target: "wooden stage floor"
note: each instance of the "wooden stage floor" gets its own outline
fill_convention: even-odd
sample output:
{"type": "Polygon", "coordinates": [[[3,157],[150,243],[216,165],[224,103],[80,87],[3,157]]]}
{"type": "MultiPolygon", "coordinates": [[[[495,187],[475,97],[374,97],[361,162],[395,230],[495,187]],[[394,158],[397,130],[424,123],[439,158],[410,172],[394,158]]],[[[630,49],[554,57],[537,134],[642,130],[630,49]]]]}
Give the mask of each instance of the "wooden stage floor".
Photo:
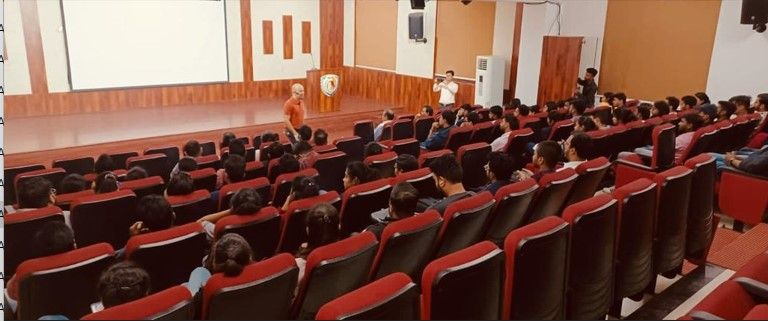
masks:
{"type": "MultiPolygon", "coordinates": [[[[38,163],[50,168],[52,160],[84,156],[97,156],[102,153],[133,151],[141,152],[148,147],[175,145],[181,147],[188,139],[219,141],[223,131],[231,131],[240,136],[253,136],[267,130],[273,130],[282,133],[282,105],[285,100],[271,99],[261,99],[218,103],[149,108],[138,108],[134,110],[72,115],[14,118],[5,120],[5,145],[6,167],[38,163]]],[[[371,119],[378,123],[382,109],[389,107],[377,104],[373,101],[347,96],[342,101],[341,111],[330,113],[309,113],[306,123],[314,129],[323,128],[329,132],[330,140],[352,134],[352,123],[357,120],[371,119]]],[[[403,109],[395,109],[397,114],[403,109]]]]}

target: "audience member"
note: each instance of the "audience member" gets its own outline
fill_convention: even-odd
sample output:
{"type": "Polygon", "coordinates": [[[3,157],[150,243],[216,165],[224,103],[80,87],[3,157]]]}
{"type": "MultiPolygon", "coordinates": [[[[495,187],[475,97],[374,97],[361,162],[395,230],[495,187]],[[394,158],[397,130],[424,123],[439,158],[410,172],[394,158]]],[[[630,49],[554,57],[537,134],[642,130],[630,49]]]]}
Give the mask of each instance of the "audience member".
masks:
{"type": "Polygon", "coordinates": [[[195,188],[194,181],[191,175],[187,172],[182,171],[171,177],[167,185],[165,192],[165,196],[179,196],[188,195],[194,192],[195,188]]]}
{"type": "Polygon", "coordinates": [[[508,142],[510,133],[515,130],[519,130],[519,122],[517,118],[513,115],[506,114],[501,120],[499,124],[499,128],[503,134],[497,138],[491,143],[491,147],[492,151],[503,151],[508,142]]]}
{"type": "Polygon", "coordinates": [[[534,152],[532,160],[534,165],[538,167],[538,171],[534,173],[529,170],[525,169],[516,172],[515,174],[517,181],[521,181],[531,177],[538,182],[544,174],[555,172],[557,163],[561,156],[562,152],[560,145],[553,141],[544,141],[537,144],[534,148],[534,152]]]}
{"type": "Polygon", "coordinates": [[[374,130],[374,141],[378,141],[382,139],[382,135],[383,133],[384,127],[391,123],[394,119],[395,115],[393,111],[391,109],[387,109],[383,111],[381,116],[382,122],[378,124],[376,128],[374,130]]]}
{"type": "Polygon", "coordinates": [[[297,129],[299,141],[303,141],[308,142],[312,139],[312,132],[313,134],[311,127],[305,124],[304,124],[297,129]]]}
{"type": "Polygon", "coordinates": [[[285,149],[281,143],[277,141],[272,142],[264,148],[260,156],[260,160],[265,160],[263,161],[268,162],[269,160],[281,157],[285,153],[285,149]]]}
{"type": "Polygon", "coordinates": [[[229,147],[229,146],[231,142],[236,140],[236,137],[234,133],[230,132],[226,132],[222,135],[222,139],[220,143],[220,149],[222,148],[229,147]]]}
{"type": "Polygon", "coordinates": [[[655,101],[652,108],[651,109],[651,116],[654,117],[660,117],[665,115],[670,114],[670,106],[665,102],[667,101],[658,100],[660,101],[655,101]]]}
{"type": "Polygon", "coordinates": [[[456,110],[456,117],[454,125],[456,126],[460,126],[465,122],[467,121],[467,116],[473,109],[471,105],[469,104],[463,104],[460,108],[456,110]]]}
{"type": "Polygon", "coordinates": [[[314,178],[306,176],[298,176],[293,179],[290,193],[282,207],[282,211],[287,211],[291,202],[312,197],[319,196],[321,191],[319,186],[314,178]]]}
{"type": "Polygon", "coordinates": [[[609,128],[613,126],[612,114],[608,113],[601,112],[599,113],[592,114],[591,118],[599,130],[604,130],[609,128]]]}
{"type": "Polygon", "coordinates": [[[594,121],[593,121],[591,117],[585,116],[581,116],[576,119],[576,120],[574,124],[574,131],[588,132],[596,130],[598,130],[598,128],[594,121]]]}
{"type": "Polygon", "coordinates": [[[563,167],[566,168],[575,168],[586,161],[594,155],[594,144],[591,137],[589,135],[579,132],[575,132],[565,140],[563,148],[564,155],[567,161],[563,167]]]}
{"type": "Polygon", "coordinates": [[[623,108],[625,109],[618,109],[614,110],[614,119],[616,124],[619,125],[626,125],[629,123],[639,120],[639,118],[629,109],[623,108]]]}
{"type": "Polygon", "coordinates": [[[383,153],[383,149],[381,145],[377,142],[368,142],[364,147],[363,159],[364,158],[366,158],[370,156],[378,155],[383,153]]]}
{"type": "MultiPolygon", "coordinates": [[[[255,150],[255,159],[257,160],[261,160],[262,154],[261,145],[273,142],[278,142],[279,140],[279,134],[276,133],[272,131],[266,131],[260,135],[260,142],[259,146],[254,146],[258,149],[255,150]]],[[[265,148],[266,150],[266,147],[270,145],[266,145],[265,148]]]]}
{"type": "Polygon", "coordinates": [[[413,216],[416,210],[419,197],[418,191],[409,182],[403,182],[394,186],[390,195],[388,208],[375,212],[371,215],[377,222],[369,226],[364,230],[371,231],[380,241],[382,232],[389,223],[413,216]]]}
{"type": "Polygon", "coordinates": [[[74,173],[68,175],[64,177],[60,184],[60,187],[57,192],[60,194],[67,194],[71,193],[80,192],[88,188],[88,182],[83,176],[79,174],[74,173]]]}
{"type": "Polygon", "coordinates": [[[230,155],[224,163],[224,168],[217,171],[217,175],[216,190],[220,189],[223,185],[243,181],[245,177],[245,169],[246,165],[245,158],[236,154],[232,154],[234,155],[230,155]]]}
{"type": "Polygon", "coordinates": [[[18,210],[14,209],[12,205],[7,205],[5,211],[9,213],[27,211],[46,207],[56,202],[56,191],[49,180],[41,177],[33,177],[22,181],[17,186],[18,200],[18,210]]]}
{"type": "Polygon", "coordinates": [[[690,110],[697,106],[703,106],[697,103],[697,98],[693,96],[683,96],[681,100],[679,108],[674,108],[671,110],[684,111],[690,110]]]}
{"type": "Polygon", "coordinates": [[[202,148],[198,141],[194,140],[190,140],[183,146],[183,155],[184,155],[174,167],[172,170],[170,175],[171,177],[181,170],[184,171],[191,171],[197,169],[197,163],[194,158],[200,157],[202,152],[202,148]],[[186,164],[185,169],[180,169],[182,161],[186,164]],[[188,169],[192,166],[192,162],[194,162],[194,169],[190,170],[188,169]]]}
{"type": "Polygon", "coordinates": [[[763,148],[755,151],[743,152],[730,152],[725,154],[709,153],[715,158],[718,171],[719,173],[724,167],[728,166],[752,174],[763,176],[768,176],[768,145],[764,145],[763,148]]]}
{"type": "Polygon", "coordinates": [[[132,261],[120,261],[103,271],[98,281],[97,290],[101,301],[91,305],[92,312],[96,312],[146,297],[151,291],[151,282],[149,274],[141,267],[136,263],[132,261]]]}
{"type": "Polygon", "coordinates": [[[323,146],[328,145],[328,136],[327,132],[323,129],[318,129],[314,131],[313,142],[315,146],[323,146]]]}
{"type": "Polygon", "coordinates": [[[187,287],[194,296],[207,282],[213,274],[221,273],[226,277],[235,277],[240,275],[244,268],[253,262],[253,253],[248,241],[240,235],[235,233],[227,233],[222,236],[212,245],[211,254],[206,258],[205,267],[198,267],[190,274],[190,278],[187,287]]]}
{"type": "Polygon", "coordinates": [[[736,109],[734,113],[737,116],[743,116],[752,113],[751,106],[751,97],[745,95],[733,96],[729,101],[735,105],[736,109]]]}
{"type": "Polygon", "coordinates": [[[735,104],[729,101],[719,101],[717,105],[717,121],[727,120],[735,118],[736,106],[735,104]]]}
{"type": "Polygon", "coordinates": [[[456,114],[449,110],[445,110],[440,115],[437,122],[433,122],[428,138],[420,144],[421,149],[434,150],[438,150],[443,148],[447,141],[451,129],[456,120],[456,114]]]}
{"type": "Polygon", "coordinates": [[[571,107],[570,112],[572,116],[574,121],[576,121],[579,117],[583,116],[585,111],[586,111],[587,105],[585,101],[581,99],[574,99],[571,103],[571,107]]]}
{"type": "Polygon", "coordinates": [[[113,171],[117,169],[115,165],[111,156],[107,154],[101,154],[95,162],[94,168],[97,175],[104,172],[113,171]]]}
{"type": "Polygon", "coordinates": [[[494,124],[498,124],[503,117],[503,110],[501,106],[496,105],[491,107],[490,106],[489,115],[490,119],[492,120],[494,124]]]}
{"type": "Polygon", "coordinates": [[[432,107],[433,106],[426,105],[424,106],[423,106],[419,113],[414,116],[418,117],[427,116],[432,116],[434,115],[434,111],[432,107]]]}
{"type": "Polygon", "coordinates": [[[97,176],[93,184],[94,193],[99,194],[108,193],[116,191],[119,189],[119,183],[117,177],[114,173],[110,172],[103,172],[97,176]]]}
{"type": "Polygon", "coordinates": [[[129,234],[133,236],[151,232],[161,231],[170,228],[174,225],[175,215],[171,206],[164,197],[157,195],[147,195],[142,198],[136,207],[136,217],[137,221],[129,228],[129,234]]]}
{"type": "Polygon", "coordinates": [[[449,154],[434,159],[428,166],[432,171],[436,186],[446,197],[440,200],[422,198],[420,201],[420,207],[429,204],[427,210],[432,209],[436,210],[442,215],[447,207],[454,202],[474,195],[475,193],[470,191],[466,191],[462,183],[463,179],[463,170],[454,157],[455,156],[449,154]]]}
{"type": "Polygon", "coordinates": [[[768,116],[768,93],[760,93],[762,94],[758,94],[753,104],[753,109],[761,115],[762,120],[765,120],[766,116],[767,114],[768,116]]]}
{"type": "Polygon", "coordinates": [[[600,101],[601,105],[609,107],[612,105],[614,94],[613,92],[605,92],[602,97],[600,101]]]}
{"type": "Polygon", "coordinates": [[[496,151],[490,153],[488,156],[489,161],[485,166],[486,174],[489,180],[489,183],[479,189],[478,192],[487,191],[494,195],[502,187],[511,183],[511,177],[514,171],[513,163],[514,164],[513,160],[508,154],[496,151]]]}
{"type": "Polygon", "coordinates": [[[230,199],[230,208],[216,213],[207,215],[197,220],[201,224],[211,240],[214,236],[215,224],[221,219],[230,215],[248,215],[258,213],[261,209],[264,203],[258,192],[253,188],[243,188],[236,192],[230,199]]]}
{"type": "Polygon", "coordinates": [[[675,157],[678,161],[682,157],[682,153],[686,150],[692,141],[695,131],[704,126],[704,121],[702,117],[697,114],[687,114],[682,116],[678,125],[678,129],[675,144],[675,157]]]}
{"type": "Polygon", "coordinates": [[[649,119],[651,116],[651,110],[653,107],[653,105],[649,103],[640,103],[637,109],[637,113],[639,118],[644,121],[649,119]]]}
{"type": "Polygon", "coordinates": [[[408,154],[400,154],[396,159],[394,167],[394,172],[396,176],[401,174],[415,170],[419,168],[418,160],[412,155],[408,154]]]}
{"type": "MultiPolygon", "coordinates": [[[[125,176],[124,180],[127,181],[143,179],[148,177],[148,173],[142,167],[138,166],[134,166],[130,169],[129,169],[125,176]]],[[[197,166],[197,165],[196,161],[194,164],[195,170],[197,166]]],[[[180,162],[181,164],[181,159],[180,162]]],[[[177,166],[179,165],[178,163],[177,166]]]]}
{"type": "Polygon", "coordinates": [[[353,186],[370,182],[381,178],[378,171],[372,169],[363,163],[358,161],[352,161],[347,164],[345,174],[343,181],[345,190],[346,190],[353,186]]]}
{"type": "MultiPolygon", "coordinates": [[[[681,100],[676,97],[672,96],[669,96],[665,98],[665,100],[670,107],[671,111],[682,111],[686,109],[687,109],[685,105],[686,104],[681,105],[681,100]]],[[[685,101],[686,97],[690,97],[693,98],[692,96],[684,96],[683,99],[683,103],[685,103],[685,101]]],[[[691,105],[687,107],[691,107],[694,105],[691,105]]]]}
{"type": "Polygon", "coordinates": [[[313,166],[317,159],[319,155],[313,148],[310,144],[304,141],[300,141],[295,144],[294,148],[294,152],[300,165],[301,170],[309,168],[313,166]]]}
{"type": "Polygon", "coordinates": [[[623,93],[619,92],[619,93],[614,94],[612,100],[611,99],[611,104],[613,108],[624,108],[626,105],[627,96],[623,93]]]}
{"type": "Polygon", "coordinates": [[[285,154],[279,158],[277,168],[272,170],[278,170],[272,174],[270,178],[275,178],[281,174],[298,172],[301,168],[300,161],[294,155],[290,154],[285,154]]]}
{"type": "Polygon", "coordinates": [[[296,259],[296,264],[299,269],[298,280],[303,279],[306,265],[306,260],[310,253],[316,248],[336,242],[340,238],[339,223],[339,215],[336,208],[327,203],[319,203],[310,209],[307,213],[306,223],[307,229],[307,242],[303,244],[295,255],[296,259]]]}
{"type": "Polygon", "coordinates": [[[704,105],[703,105],[698,108],[699,112],[698,111],[699,116],[701,116],[703,120],[705,125],[709,125],[714,123],[717,118],[718,113],[717,112],[717,107],[714,105],[710,104],[706,104],[704,105]]]}
{"type": "Polygon", "coordinates": [[[699,106],[699,107],[704,105],[711,104],[710,99],[706,93],[702,92],[698,92],[694,94],[696,101],[696,102],[694,106],[699,106]]]}

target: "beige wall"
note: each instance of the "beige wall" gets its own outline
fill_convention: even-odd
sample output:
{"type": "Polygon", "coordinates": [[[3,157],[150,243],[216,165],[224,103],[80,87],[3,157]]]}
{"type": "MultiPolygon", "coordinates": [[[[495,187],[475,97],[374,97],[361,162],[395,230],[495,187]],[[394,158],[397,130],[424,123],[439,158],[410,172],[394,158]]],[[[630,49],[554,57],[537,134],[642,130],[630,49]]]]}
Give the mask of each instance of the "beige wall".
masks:
{"type": "Polygon", "coordinates": [[[398,10],[398,1],[361,0],[357,0],[355,4],[355,65],[362,66],[372,67],[394,71],[396,66],[396,37],[398,10]]]}
{"type": "Polygon", "coordinates": [[[438,1],[436,36],[436,47],[435,72],[441,74],[448,70],[454,70],[457,77],[475,78],[475,63],[477,55],[493,55],[493,42],[496,2],[474,1],[467,6],[458,1],[438,1]]]}

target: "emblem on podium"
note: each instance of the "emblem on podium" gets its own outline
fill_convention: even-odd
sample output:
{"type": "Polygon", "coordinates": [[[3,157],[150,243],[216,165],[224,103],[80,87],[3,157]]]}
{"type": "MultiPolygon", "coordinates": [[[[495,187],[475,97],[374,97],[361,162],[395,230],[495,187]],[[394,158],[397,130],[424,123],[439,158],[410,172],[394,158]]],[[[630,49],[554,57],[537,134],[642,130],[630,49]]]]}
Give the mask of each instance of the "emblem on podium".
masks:
{"type": "Polygon", "coordinates": [[[334,74],[325,74],[320,77],[320,86],[321,90],[325,95],[329,97],[333,96],[336,92],[339,86],[339,76],[334,74]]]}

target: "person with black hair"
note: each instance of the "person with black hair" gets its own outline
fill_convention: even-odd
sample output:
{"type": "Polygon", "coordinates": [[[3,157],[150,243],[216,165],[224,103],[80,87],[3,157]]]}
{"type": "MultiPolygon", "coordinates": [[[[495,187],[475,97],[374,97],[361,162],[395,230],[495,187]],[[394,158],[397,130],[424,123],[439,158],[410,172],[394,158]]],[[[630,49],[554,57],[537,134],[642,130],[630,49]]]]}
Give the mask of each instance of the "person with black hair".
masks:
{"type": "Polygon", "coordinates": [[[174,225],[175,215],[169,202],[163,197],[155,194],[145,196],[139,200],[135,211],[137,221],[129,227],[129,235],[134,236],[146,233],[160,231],[168,229],[174,225]]]}
{"type": "Polygon", "coordinates": [[[370,142],[365,145],[364,148],[363,159],[367,158],[367,157],[381,154],[384,152],[382,147],[379,143],[374,141],[375,142],[370,142]]]}
{"type": "MultiPolygon", "coordinates": [[[[133,166],[133,167],[129,169],[125,176],[124,180],[127,181],[143,179],[148,177],[148,173],[142,167],[138,166],[133,166]]],[[[195,166],[197,165],[195,161],[195,166]]]]}
{"type": "Polygon", "coordinates": [[[193,158],[181,158],[178,164],[178,168],[179,172],[190,172],[194,171],[198,169],[198,165],[195,159],[193,158]]]}
{"type": "Polygon", "coordinates": [[[717,108],[715,105],[711,104],[706,104],[699,107],[698,108],[698,113],[702,118],[704,120],[704,124],[707,125],[713,124],[716,120],[718,116],[717,112],[717,108]]]}
{"type": "Polygon", "coordinates": [[[376,128],[374,130],[374,141],[379,141],[382,137],[384,127],[392,122],[393,122],[395,116],[394,112],[390,109],[387,109],[383,111],[381,116],[382,122],[378,124],[376,128]]]}
{"type": "Polygon", "coordinates": [[[132,261],[121,261],[109,267],[101,273],[97,286],[97,291],[101,301],[91,305],[92,312],[96,312],[146,297],[151,291],[151,283],[149,274],[141,267],[136,263],[132,261]]]}
{"type": "Polygon", "coordinates": [[[733,96],[729,101],[736,106],[736,111],[735,109],[734,115],[739,116],[743,116],[752,113],[753,111],[751,108],[751,97],[744,95],[733,96]]]}
{"type": "Polygon", "coordinates": [[[595,113],[590,116],[595,124],[599,130],[604,130],[612,127],[613,126],[613,122],[612,115],[609,113],[595,113]]]}
{"type": "Polygon", "coordinates": [[[222,135],[222,139],[220,143],[220,149],[222,148],[229,147],[229,146],[231,142],[236,140],[236,137],[234,133],[230,132],[226,132],[222,135]]]}
{"type": "Polygon", "coordinates": [[[299,163],[301,170],[309,168],[313,166],[317,159],[319,155],[308,142],[302,141],[298,141],[294,146],[294,153],[299,163]]]}
{"type": "Polygon", "coordinates": [[[736,110],[736,105],[729,101],[719,101],[717,105],[717,121],[721,121],[736,118],[735,114],[736,110]]]}
{"type": "Polygon", "coordinates": [[[96,194],[100,194],[113,192],[119,190],[119,184],[117,176],[113,172],[109,171],[101,173],[97,176],[92,185],[93,189],[96,194]]]}
{"type": "MultiPolygon", "coordinates": [[[[669,96],[665,98],[665,101],[669,104],[672,111],[682,111],[685,106],[681,106],[681,100],[674,96],[669,96]]],[[[685,96],[682,98],[688,97],[690,96],[685,96]]],[[[685,103],[685,101],[682,102],[685,103]]]]}
{"type": "Polygon", "coordinates": [[[300,161],[292,154],[284,154],[279,158],[278,162],[277,167],[273,168],[269,176],[270,181],[274,181],[277,177],[282,174],[298,172],[301,168],[300,161]]]}
{"type": "Polygon", "coordinates": [[[227,233],[222,236],[211,245],[210,255],[207,256],[203,267],[198,267],[190,273],[189,281],[185,284],[194,297],[205,285],[213,274],[221,273],[225,277],[238,277],[246,267],[253,262],[253,252],[248,241],[240,235],[235,233],[227,233]]]}
{"type": "Polygon", "coordinates": [[[587,68],[584,79],[578,78],[577,83],[582,86],[581,95],[586,102],[590,106],[594,105],[595,101],[595,96],[598,90],[598,86],[594,79],[594,78],[598,73],[597,69],[593,68],[587,68]]]}
{"type": "Polygon", "coordinates": [[[467,121],[467,114],[473,110],[472,105],[464,103],[466,104],[461,105],[459,109],[456,110],[456,119],[454,125],[455,126],[462,126],[463,123],[467,121]]]}
{"type": "Polygon", "coordinates": [[[311,127],[305,124],[300,127],[299,127],[297,131],[299,135],[298,134],[299,141],[305,141],[307,142],[311,140],[312,136],[312,131],[311,127]]]}
{"type": "Polygon", "coordinates": [[[570,112],[572,116],[574,121],[576,121],[579,117],[583,116],[585,112],[587,107],[587,103],[582,99],[575,99],[571,101],[571,105],[570,112]]]}
{"type": "Polygon", "coordinates": [[[418,160],[412,155],[408,154],[400,154],[396,159],[394,167],[394,172],[396,176],[401,174],[415,170],[419,168],[418,160]]]}
{"type": "MultiPolygon", "coordinates": [[[[241,156],[245,158],[246,156],[246,148],[244,143],[240,140],[235,140],[231,142],[230,141],[227,154],[230,155],[237,155],[241,156]]],[[[226,161],[226,157],[225,159],[222,161],[226,161]]]]}
{"type": "Polygon", "coordinates": [[[503,134],[497,138],[491,143],[491,147],[492,151],[502,151],[508,142],[510,133],[515,130],[519,130],[519,122],[517,118],[513,115],[507,114],[502,119],[499,124],[499,128],[503,134]]]}
{"type": "Polygon", "coordinates": [[[521,118],[529,116],[531,112],[530,111],[530,107],[529,107],[526,105],[521,105],[515,110],[514,114],[519,118],[521,118]]]}
{"type": "Polygon", "coordinates": [[[340,219],[337,209],[328,203],[319,203],[311,208],[307,213],[306,220],[307,242],[302,245],[295,255],[296,264],[299,269],[298,280],[301,281],[304,276],[306,264],[306,259],[313,250],[322,246],[336,242],[340,237],[339,223],[340,219]]]}
{"type": "Polygon", "coordinates": [[[456,117],[455,113],[449,110],[445,110],[440,115],[437,122],[433,123],[427,139],[419,145],[422,149],[433,150],[438,150],[445,147],[450,131],[454,126],[452,125],[456,122],[456,117]]]}
{"type": "Polygon", "coordinates": [[[194,140],[188,140],[183,147],[183,155],[184,155],[174,167],[172,170],[170,175],[171,177],[176,173],[180,171],[189,171],[197,169],[197,163],[195,160],[196,158],[201,156],[202,148],[198,141],[194,140]],[[182,161],[186,164],[186,169],[180,169],[182,161]],[[189,168],[194,160],[194,169],[189,170],[189,168]]]}
{"type": "Polygon", "coordinates": [[[614,110],[614,122],[619,125],[627,125],[627,124],[638,120],[639,119],[636,114],[629,109],[624,108],[626,109],[618,109],[614,110]]]}
{"type": "Polygon", "coordinates": [[[501,106],[496,105],[489,108],[489,116],[490,118],[493,122],[493,124],[498,124],[503,116],[503,110],[501,106]]]}
{"type": "Polygon", "coordinates": [[[434,83],[432,88],[433,92],[440,92],[439,98],[438,100],[441,111],[449,110],[454,107],[455,101],[455,96],[458,91],[459,87],[457,83],[453,81],[454,71],[449,70],[445,72],[445,77],[441,82],[440,78],[435,78],[434,83]]]}
{"type": "Polygon", "coordinates": [[[706,93],[702,92],[698,92],[693,95],[695,97],[696,101],[695,105],[693,106],[700,106],[708,104],[711,104],[710,99],[706,93]]]}
{"type": "Polygon", "coordinates": [[[171,177],[169,181],[165,190],[165,196],[179,196],[188,195],[194,192],[195,188],[194,181],[191,175],[187,172],[180,172],[175,175],[171,177]]]}
{"type": "Polygon", "coordinates": [[[768,116],[768,93],[760,93],[762,94],[758,94],[753,104],[752,109],[757,112],[761,115],[762,120],[765,120],[766,116],[767,114],[768,116]]]}
{"type": "Polygon", "coordinates": [[[320,128],[320,129],[315,130],[313,137],[313,142],[315,146],[324,146],[328,144],[328,134],[324,129],[320,128]]]}
{"type": "Polygon", "coordinates": [[[557,142],[551,141],[544,141],[537,144],[534,148],[534,152],[532,160],[533,164],[540,169],[535,173],[531,172],[530,170],[524,169],[518,171],[514,174],[518,182],[528,178],[532,178],[538,182],[545,174],[551,173],[556,171],[556,166],[562,154],[561,146],[557,142]]]}
{"type": "Polygon", "coordinates": [[[598,130],[597,126],[591,117],[585,116],[579,116],[574,123],[574,131],[587,132],[598,130]]]}
{"type": "Polygon", "coordinates": [[[564,163],[564,168],[575,168],[589,159],[594,153],[594,144],[590,136],[581,132],[575,132],[564,141],[563,150],[564,156],[568,161],[564,163]]]}
{"type": "Polygon", "coordinates": [[[350,187],[374,181],[381,178],[379,173],[365,164],[359,161],[352,161],[347,164],[343,181],[345,190],[349,189],[350,187]]]}
{"type": "Polygon", "coordinates": [[[681,99],[678,103],[679,107],[673,106],[675,105],[669,104],[673,111],[674,110],[681,111],[685,111],[690,110],[698,106],[704,106],[698,104],[697,101],[696,97],[688,95],[686,95],[681,98],[681,99]]]}
{"type": "Polygon", "coordinates": [[[197,220],[203,227],[210,239],[212,239],[214,235],[215,225],[219,220],[230,215],[248,215],[258,213],[262,208],[264,202],[258,192],[253,188],[244,188],[237,191],[230,200],[230,208],[219,212],[207,215],[197,220]]]}
{"type": "Polygon", "coordinates": [[[291,190],[282,208],[283,211],[287,211],[291,202],[312,197],[319,196],[321,192],[319,185],[313,177],[303,176],[298,176],[293,179],[291,186],[291,190]]]}
{"type": "Polygon", "coordinates": [[[495,152],[488,153],[488,162],[485,166],[486,174],[490,182],[478,189],[478,192],[487,191],[494,195],[502,187],[511,183],[511,177],[514,171],[514,166],[513,168],[514,160],[508,155],[499,151],[495,152]]]}
{"type": "Polygon", "coordinates": [[[111,156],[107,154],[102,154],[96,159],[94,166],[95,172],[97,175],[104,172],[113,171],[117,169],[111,156]]]}
{"type": "Polygon", "coordinates": [[[420,112],[415,115],[415,117],[429,116],[433,116],[434,115],[434,111],[431,105],[425,105],[421,108],[420,112]]]}
{"type": "Polygon", "coordinates": [[[704,120],[700,115],[693,113],[691,114],[686,114],[681,117],[678,127],[677,136],[675,142],[675,156],[676,160],[680,160],[682,154],[688,147],[692,141],[695,132],[699,129],[704,126],[704,120]]]}
{"type": "Polygon", "coordinates": [[[69,174],[61,181],[60,186],[57,192],[60,194],[67,194],[71,193],[80,192],[88,188],[88,182],[83,176],[79,174],[73,173],[74,174],[69,174]]]}
{"type": "Polygon", "coordinates": [[[470,111],[470,112],[466,114],[465,119],[466,120],[462,121],[460,126],[472,126],[476,124],[480,123],[480,116],[477,112],[473,111],[470,111]]]}
{"type": "Polygon", "coordinates": [[[614,95],[612,99],[611,104],[613,108],[624,108],[626,105],[627,96],[624,93],[620,92],[615,94],[614,95]]]}
{"type": "MultiPolygon", "coordinates": [[[[261,134],[260,139],[261,144],[264,144],[274,142],[278,142],[279,140],[279,134],[276,133],[272,131],[266,131],[261,134]]],[[[256,147],[255,154],[255,159],[260,161],[261,157],[261,152],[262,154],[261,146],[254,146],[256,147]]]]}
{"type": "Polygon", "coordinates": [[[216,190],[220,189],[223,185],[243,181],[245,177],[245,171],[246,163],[244,157],[236,154],[231,154],[224,163],[224,168],[217,171],[217,175],[216,190]]]}
{"type": "Polygon", "coordinates": [[[432,172],[436,187],[445,195],[445,198],[438,200],[423,198],[419,200],[419,209],[429,204],[425,209],[427,210],[434,209],[442,215],[447,207],[454,202],[476,194],[470,191],[466,191],[463,185],[463,172],[462,168],[451,153],[434,159],[428,166],[432,172]]]}
{"type": "Polygon", "coordinates": [[[614,93],[612,92],[604,92],[600,100],[600,105],[610,107],[612,104],[614,93]]]}
{"type": "Polygon", "coordinates": [[[270,144],[263,148],[263,150],[260,156],[260,160],[262,158],[268,163],[269,160],[281,157],[285,153],[285,149],[281,143],[277,141],[270,142],[270,144]]]}
{"type": "Polygon", "coordinates": [[[18,210],[12,205],[6,205],[5,208],[6,213],[10,213],[28,211],[46,207],[56,202],[56,191],[49,180],[41,177],[33,177],[20,182],[17,186],[18,200],[18,210]]]}
{"type": "Polygon", "coordinates": [[[380,241],[382,232],[389,223],[410,217],[415,214],[419,198],[419,192],[409,182],[401,182],[393,187],[390,195],[388,208],[372,213],[371,217],[377,222],[365,228],[365,231],[371,231],[380,241]]]}
{"type": "Polygon", "coordinates": [[[651,116],[654,117],[659,117],[664,116],[670,114],[670,107],[667,103],[666,101],[660,100],[659,101],[655,101],[652,108],[651,109],[651,116]]]}
{"type": "Polygon", "coordinates": [[[637,113],[638,117],[642,120],[648,120],[651,116],[651,110],[654,106],[652,104],[643,102],[644,103],[640,103],[637,109],[637,113]]]}

